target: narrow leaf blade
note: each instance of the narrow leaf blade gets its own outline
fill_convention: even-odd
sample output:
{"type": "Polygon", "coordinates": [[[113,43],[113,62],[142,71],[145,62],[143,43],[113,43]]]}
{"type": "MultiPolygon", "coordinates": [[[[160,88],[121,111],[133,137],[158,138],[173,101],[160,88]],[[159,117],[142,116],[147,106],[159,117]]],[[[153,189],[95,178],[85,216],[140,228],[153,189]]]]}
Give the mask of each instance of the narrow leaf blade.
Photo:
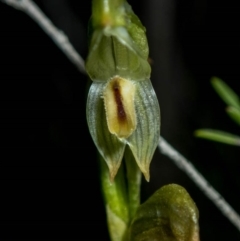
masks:
{"type": "Polygon", "coordinates": [[[197,137],[206,139],[223,143],[231,145],[235,145],[240,146],[240,136],[234,135],[230,133],[217,130],[207,129],[200,129],[196,131],[195,132],[195,136],[197,137]]]}
{"type": "Polygon", "coordinates": [[[237,108],[240,108],[240,104],[238,95],[222,80],[220,78],[214,77],[211,80],[212,85],[215,90],[222,99],[227,105],[233,106],[237,108]]]}
{"type": "Polygon", "coordinates": [[[227,108],[226,111],[229,116],[238,124],[240,125],[240,109],[239,109],[231,106],[227,108]]]}

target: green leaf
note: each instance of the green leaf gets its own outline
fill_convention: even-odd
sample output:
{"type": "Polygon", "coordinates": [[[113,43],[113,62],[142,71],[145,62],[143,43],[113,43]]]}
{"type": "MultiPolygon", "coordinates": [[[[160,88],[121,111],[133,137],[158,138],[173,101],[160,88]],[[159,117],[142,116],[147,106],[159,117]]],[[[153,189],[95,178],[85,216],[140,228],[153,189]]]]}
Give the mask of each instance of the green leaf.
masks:
{"type": "Polygon", "coordinates": [[[230,106],[231,107],[227,107],[226,111],[229,116],[238,124],[240,125],[240,109],[230,106]]]}
{"type": "Polygon", "coordinates": [[[231,145],[235,145],[240,146],[240,136],[234,135],[230,133],[224,132],[219,130],[205,129],[201,129],[196,131],[195,132],[195,136],[197,137],[206,139],[223,143],[231,145]]]}
{"type": "Polygon", "coordinates": [[[237,108],[240,108],[240,104],[238,95],[222,80],[221,79],[216,77],[212,77],[211,81],[212,85],[213,86],[215,90],[226,104],[237,108]]]}
{"type": "Polygon", "coordinates": [[[198,212],[198,210],[194,202],[190,196],[184,188],[178,185],[174,184],[170,184],[163,187],[157,191],[144,203],[138,208],[136,215],[131,225],[129,235],[129,240],[133,241],[199,241],[198,212]]]}

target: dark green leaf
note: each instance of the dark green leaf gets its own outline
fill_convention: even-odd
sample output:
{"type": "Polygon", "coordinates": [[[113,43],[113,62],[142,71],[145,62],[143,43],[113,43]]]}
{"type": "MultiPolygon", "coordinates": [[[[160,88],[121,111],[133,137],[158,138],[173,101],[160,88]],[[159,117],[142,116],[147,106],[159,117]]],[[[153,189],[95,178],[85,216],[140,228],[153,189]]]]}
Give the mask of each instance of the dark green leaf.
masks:
{"type": "Polygon", "coordinates": [[[184,188],[178,185],[174,184],[170,184],[163,187],[156,192],[144,203],[140,206],[132,223],[130,230],[130,241],[199,241],[198,214],[198,210],[195,204],[187,192],[184,188]]]}

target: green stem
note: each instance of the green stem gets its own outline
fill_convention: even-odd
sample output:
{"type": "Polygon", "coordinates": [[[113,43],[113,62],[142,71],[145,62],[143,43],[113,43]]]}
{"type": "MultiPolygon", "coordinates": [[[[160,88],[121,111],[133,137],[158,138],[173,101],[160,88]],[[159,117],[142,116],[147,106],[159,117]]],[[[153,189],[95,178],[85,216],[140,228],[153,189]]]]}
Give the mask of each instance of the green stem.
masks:
{"type": "Polygon", "coordinates": [[[113,182],[110,181],[108,168],[105,162],[99,154],[101,173],[101,181],[103,194],[105,202],[105,206],[107,214],[107,219],[110,236],[112,241],[120,241],[124,240],[129,223],[128,202],[126,188],[125,177],[124,175],[123,164],[120,168],[113,182]]]}
{"type": "Polygon", "coordinates": [[[125,22],[124,17],[125,11],[123,3],[127,1],[125,0],[93,0],[92,3],[92,18],[94,27],[99,26],[103,26],[101,27],[108,26],[114,26],[121,25],[125,22]]]}
{"type": "Polygon", "coordinates": [[[125,157],[127,173],[128,189],[128,195],[129,213],[130,221],[132,220],[135,215],[136,211],[140,204],[140,197],[141,177],[141,172],[139,168],[136,163],[135,159],[129,147],[127,147],[125,151],[125,157]]]}

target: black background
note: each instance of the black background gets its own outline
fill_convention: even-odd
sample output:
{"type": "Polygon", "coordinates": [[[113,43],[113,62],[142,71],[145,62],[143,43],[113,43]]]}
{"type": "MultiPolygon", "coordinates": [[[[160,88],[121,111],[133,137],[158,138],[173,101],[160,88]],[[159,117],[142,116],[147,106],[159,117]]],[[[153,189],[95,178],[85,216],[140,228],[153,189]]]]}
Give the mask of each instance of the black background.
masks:
{"type": "MultiPolygon", "coordinates": [[[[23,13],[0,2],[0,166],[0,240],[34,240],[41,239],[58,240],[62,239],[73,240],[108,240],[104,205],[101,197],[96,150],[89,134],[85,114],[85,102],[87,91],[87,77],[78,71],[33,20],[23,13]]],[[[239,63],[240,47],[239,8],[236,0],[222,3],[215,0],[147,0],[135,1],[128,1],[147,28],[152,64],[152,81],[158,97],[161,109],[161,133],[172,145],[191,161],[206,178],[239,213],[240,167],[240,148],[194,138],[193,132],[200,128],[213,128],[239,134],[239,127],[231,121],[225,113],[225,105],[210,86],[210,76],[217,76],[223,79],[239,94],[239,63]]],[[[200,232],[201,240],[240,240],[239,232],[204,195],[193,182],[168,159],[156,151],[151,167],[151,183],[142,182],[142,202],[164,184],[177,183],[185,187],[196,202],[200,212],[200,232]]],[[[67,0],[40,0],[35,1],[56,25],[65,32],[79,53],[85,58],[87,53],[87,23],[91,13],[91,1],[67,0]]]]}

